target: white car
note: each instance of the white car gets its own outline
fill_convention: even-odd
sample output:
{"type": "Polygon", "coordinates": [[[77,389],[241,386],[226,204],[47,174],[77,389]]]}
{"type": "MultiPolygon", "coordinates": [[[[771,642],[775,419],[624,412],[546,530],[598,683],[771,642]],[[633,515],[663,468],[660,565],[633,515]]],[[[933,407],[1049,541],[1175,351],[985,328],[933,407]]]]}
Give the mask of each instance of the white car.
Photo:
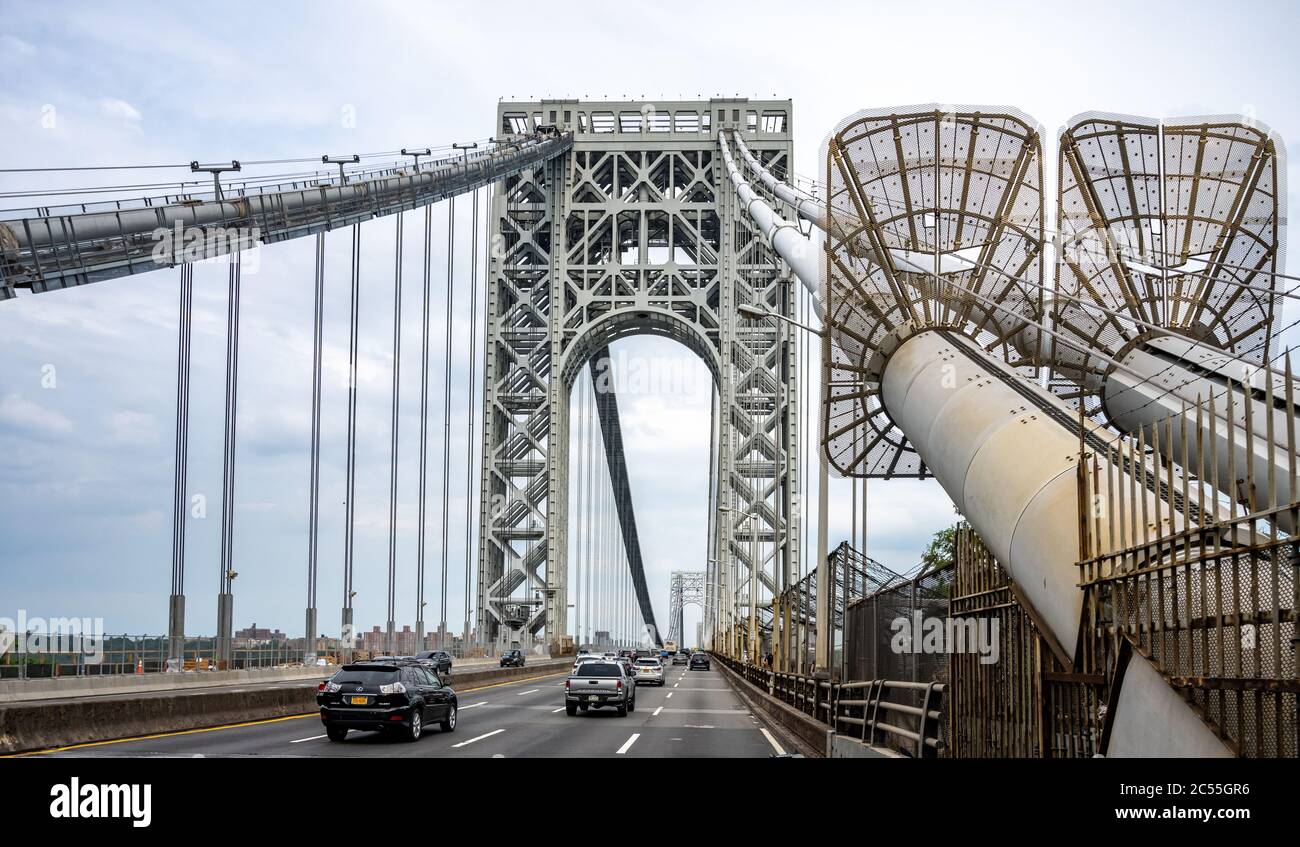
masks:
{"type": "Polygon", "coordinates": [[[664,685],[664,671],[661,663],[658,659],[645,658],[637,659],[634,665],[634,677],[637,684],[652,683],[662,686],[664,685]]]}
{"type": "Polygon", "coordinates": [[[575,673],[580,665],[590,662],[599,662],[608,661],[599,655],[591,654],[586,654],[576,657],[573,667],[575,673]]]}

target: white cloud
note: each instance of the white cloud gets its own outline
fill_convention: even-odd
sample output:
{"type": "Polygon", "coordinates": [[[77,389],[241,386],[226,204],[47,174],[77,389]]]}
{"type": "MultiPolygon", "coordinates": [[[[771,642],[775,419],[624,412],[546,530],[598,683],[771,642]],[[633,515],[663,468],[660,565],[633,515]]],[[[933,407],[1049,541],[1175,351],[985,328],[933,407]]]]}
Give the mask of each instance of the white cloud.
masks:
{"type": "Polygon", "coordinates": [[[26,429],[43,433],[67,433],[72,431],[73,427],[72,421],[60,413],[25,399],[17,393],[8,393],[0,402],[0,423],[6,423],[21,429],[26,429]]]}
{"type": "Polygon", "coordinates": [[[107,430],[113,442],[126,445],[149,445],[158,442],[159,436],[157,421],[154,415],[131,410],[120,410],[107,416],[106,420],[107,430]]]}
{"type": "Polygon", "coordinates": [[[126,101],[115,98],[105,98],[100,101],[100,111],[106,117],[117,120],[129,125],[137,124],[142,118],[140,111],[126,101]]]}
{"type": "Polygon", "coordinates": [[[35,55],[37,50],[34,45],[15,36],[8,34],[0,36],[0,56],[12,58],[27,58],[35,55]]]}

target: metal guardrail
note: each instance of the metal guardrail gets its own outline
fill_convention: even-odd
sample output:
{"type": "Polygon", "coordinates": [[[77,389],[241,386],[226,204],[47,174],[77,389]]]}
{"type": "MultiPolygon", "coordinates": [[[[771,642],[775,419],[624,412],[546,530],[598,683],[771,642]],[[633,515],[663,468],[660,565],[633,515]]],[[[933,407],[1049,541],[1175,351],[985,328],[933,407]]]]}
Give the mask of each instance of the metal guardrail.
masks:
{"type": "Polygon", "coordinates": [[[867,744],[888,746],[916,758],[932,758],[943,754],[946,748],[941,699],[948,687],[943,683],[876,680],[837,682],[823,678],[775,671],[712,653],[714,658],[765,694],[786,704],[841,734],[857,738],[867,744]],[[900,702],[904,696],[913,703],[900,702]]]}

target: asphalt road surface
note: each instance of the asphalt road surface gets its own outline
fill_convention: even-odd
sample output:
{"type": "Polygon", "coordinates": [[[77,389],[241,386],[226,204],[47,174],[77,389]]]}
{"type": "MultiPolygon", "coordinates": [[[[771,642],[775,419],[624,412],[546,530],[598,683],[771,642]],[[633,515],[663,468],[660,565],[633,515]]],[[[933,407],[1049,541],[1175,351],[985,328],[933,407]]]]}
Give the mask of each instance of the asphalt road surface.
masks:
{"type": "Polygon", "coordinates": [[[590,757],[653,758],[700,757],[763,758],[788,751],[792,745],[750,713],[717,671],[688,671],[684,666],[666,665],[664,687],[640,685],[634,712],[620,718],[614,710],[595,710],[570,717],[564,711],[563,674],[457,692],[460,710],[456,731],[444,734],[435,725],[426,728],[421,739],[413,743],[378,733],[352,731],[344,742],[329,742],[316,714],[213,729],[163,734],[154,737],[92,744],[45,754],[52,756],[137,757],[255,756],[268,757],[590,757]]]}

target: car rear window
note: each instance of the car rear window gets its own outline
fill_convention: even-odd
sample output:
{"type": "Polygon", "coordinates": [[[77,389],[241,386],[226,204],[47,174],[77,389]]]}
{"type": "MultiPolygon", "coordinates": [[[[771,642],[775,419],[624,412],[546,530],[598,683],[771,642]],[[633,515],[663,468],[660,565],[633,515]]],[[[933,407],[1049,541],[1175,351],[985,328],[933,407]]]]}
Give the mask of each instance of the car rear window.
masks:
{"type": "Polygon", "coordinates": [[[339,684],[349,684],[372,685],[383,684],[394,680],[398,673],[396,668],[392,667],[371,668],[361,667],[354,668],[345,667],[334,677],[332,681],[339,684]]]}
{"type": "Polygon", "coordinates": [[[577,669],[576,675],[584,677],[618,677],[624,675],[621,669],[618,665],[611,663],[593,663],[585,663],[577,669]]]}
{"type": "Polygon", "coordinates": [[[659,666],[659,662],[657,660],[649,659],[639,659],[636,664],[639,666],[652,667],[659,666]]]}

